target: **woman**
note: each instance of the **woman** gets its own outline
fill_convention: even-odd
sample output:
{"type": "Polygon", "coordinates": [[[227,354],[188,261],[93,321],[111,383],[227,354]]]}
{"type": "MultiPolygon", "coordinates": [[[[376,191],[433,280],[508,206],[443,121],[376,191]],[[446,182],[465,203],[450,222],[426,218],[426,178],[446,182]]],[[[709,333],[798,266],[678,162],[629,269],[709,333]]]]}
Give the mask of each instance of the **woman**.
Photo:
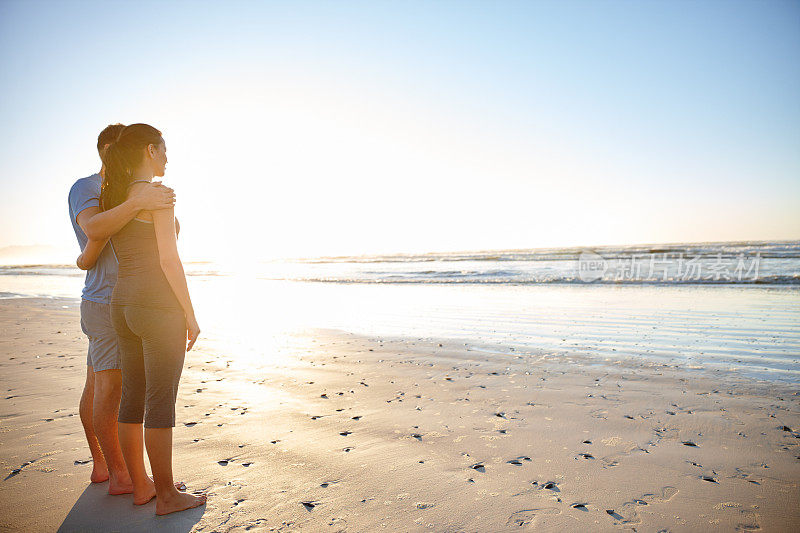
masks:
{"type": "MultiPolygon", "coordinates": [[[[179,381],[186,351],[191,349],[200,332],[190,298],[183,268],[177,251],[175,211],[171,208],[154,211],[142,211],[110,239],[119,263],[118,279],[111,298],[112,323],[118,335],[123,385],[118,421],[120,444],[134,487],[134,504],[144,504],[156,497],[156,514],[163,515],[199,506],[206,502],[205,495],[197,496],[179,491],[173,482],[172,465],[172,434],[175,423],[175,405],[179,381]],[[152,481],[147,475],[144,464],[142,424],[144,427],[144,439],[153,475],[152,481]]],[[[122,203],[130,193],[157,176],[163,176],[167,161],[165,144],[160,132],[148,124],[134,124],[123,128],[116,142],[109,146],[104,156],[105,170],[101,193],[101,209],[110,209],[122,203]]],[[[83,266],[92,264],[103,243],[95,243],[87,247],[77,262],[83,266]]]]}

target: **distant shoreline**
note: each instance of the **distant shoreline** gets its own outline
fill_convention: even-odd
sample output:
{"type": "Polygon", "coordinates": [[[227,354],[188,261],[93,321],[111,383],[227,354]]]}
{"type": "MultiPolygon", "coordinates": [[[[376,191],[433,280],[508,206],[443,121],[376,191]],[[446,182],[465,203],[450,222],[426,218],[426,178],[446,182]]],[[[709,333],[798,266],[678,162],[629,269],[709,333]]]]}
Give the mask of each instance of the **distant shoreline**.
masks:
{"type": "MultiPolygon", "coordinates": [[[[669,252],[688,248],[693,249],[712,247],[752,247],[778,245],[790,245],[800,249],[800,239],[785,239],[781,240],[751,240],[617,244],[553,246],[548,247],[484,249],[416,252],[388,252],[346,255],[292,256],[253,259],[257,263],[285,262],[381,262],[421,260],[458,260],[453,258],[497,257],[505,255],[526,255],[544,257],[551,255],[572,255],[576,257],[582,252],[589,250],[599,253],[610,251],[626,250],[632,253],[646,251],[650,253],[665,251],[669,252]]],[[[37,265],[72,265],[73,255],[77,255],[77,249],[72,246],[32,245],[8,245],[0,248],[0,266],[37,265]],[[13,262],[8,261],[10,257],[17,257],[13,262]]],[[[184,263],[193,264],[216,263],[215,259],[196,259],[184,263]]]]}

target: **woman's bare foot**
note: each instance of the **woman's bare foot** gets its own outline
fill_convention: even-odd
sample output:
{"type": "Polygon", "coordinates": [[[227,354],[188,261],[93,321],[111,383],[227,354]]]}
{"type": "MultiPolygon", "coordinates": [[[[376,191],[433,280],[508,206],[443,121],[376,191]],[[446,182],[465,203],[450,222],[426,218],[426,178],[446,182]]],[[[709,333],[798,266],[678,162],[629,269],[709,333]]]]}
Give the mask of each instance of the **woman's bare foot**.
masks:
{"type": "Polygon", "coordinates": [[[133,492],[133,501],[134,505],[144,505],[151,501],[156,495],[155,485],[152,479],[148,477],[146,483],[141,487],[136,487],[133,492]]]}
{"type": "Polygon", "coordinates": [[[176,491],[168,496],[156,499],[156,515],[164,515],[189,509],[197,507],[205,504],[207,499],[206,495],[195,496],[191,494],[176,491]]]}
{"type": "MultiPolygon", "coordinates": [[[[134,500],[134,505],[144,505],[151,501],[156,495],[155,486],[152,478],[148,477],[148,482],[143,486],[141,490],[133,490],[134,500]]],[[[182,482],[175,482],[174,485],[177,490],[182,491],[186,491],[186,485],[182,482]]]]}
{"type": "Polygon", "coordinates": [[[93,483],[101,483],[107,481],[109,478],[109,472],[107,467],[105,463],[94,462],[92,472],[90,476],[90,481],[93,483]]]}

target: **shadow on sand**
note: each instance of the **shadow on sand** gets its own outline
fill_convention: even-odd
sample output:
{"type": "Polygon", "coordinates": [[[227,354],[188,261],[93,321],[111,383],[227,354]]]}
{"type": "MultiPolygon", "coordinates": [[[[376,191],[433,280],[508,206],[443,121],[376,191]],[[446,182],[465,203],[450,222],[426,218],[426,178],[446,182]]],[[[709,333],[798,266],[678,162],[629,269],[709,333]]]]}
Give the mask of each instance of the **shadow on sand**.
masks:
{"type": "Polygon", "coordinates": [[[105,532],[109,531],[130,532],[189,532],[200,519],[205,511],[205,505],[196,508],[165,516],[155,516],[155,500],[143,506],[133,506],[131,495],[109,496],[107,483],[90,485],[86,488],[72,508],[58,530],[59,533],[83,532],[105,532]]]}

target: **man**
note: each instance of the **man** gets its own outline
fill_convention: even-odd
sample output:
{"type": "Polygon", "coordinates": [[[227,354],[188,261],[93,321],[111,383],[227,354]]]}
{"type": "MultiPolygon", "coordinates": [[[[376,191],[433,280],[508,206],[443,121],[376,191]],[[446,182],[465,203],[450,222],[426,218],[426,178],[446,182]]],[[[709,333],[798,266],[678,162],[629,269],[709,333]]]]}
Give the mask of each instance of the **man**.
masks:
{"type": "MultiPolygon", "coordinates": [[[[90,479],[94,484],[109,480],[109,494],[124,494],[132,492],[132,484],[121,453],[117,431],[117,423],[122,381],[116,335],[110,320],[110,301],[117,274],[117,261],[111,245],[107,244],[93,267],[87,271],[81,304],[81,326],[89,341],[86,382],[80,402],[80,415],[93,460],[93,469],[90,479]]],[[[71,221],[78,242],[82,251],[89,240],[105,242],[135,217],[140,210],[155,210],[173,207],[175,199],[173,190],[157,182],[142,188],[120,205],[107,211],[100,211],[100,194],[104,165],[99,173],[77,180],[70,189],[68,201],[71,221]]],[[[125,125],[115,124],[105,128],[98,137],[97,148],[102,160],[105,151],[118,137],[125,125]]]]}

